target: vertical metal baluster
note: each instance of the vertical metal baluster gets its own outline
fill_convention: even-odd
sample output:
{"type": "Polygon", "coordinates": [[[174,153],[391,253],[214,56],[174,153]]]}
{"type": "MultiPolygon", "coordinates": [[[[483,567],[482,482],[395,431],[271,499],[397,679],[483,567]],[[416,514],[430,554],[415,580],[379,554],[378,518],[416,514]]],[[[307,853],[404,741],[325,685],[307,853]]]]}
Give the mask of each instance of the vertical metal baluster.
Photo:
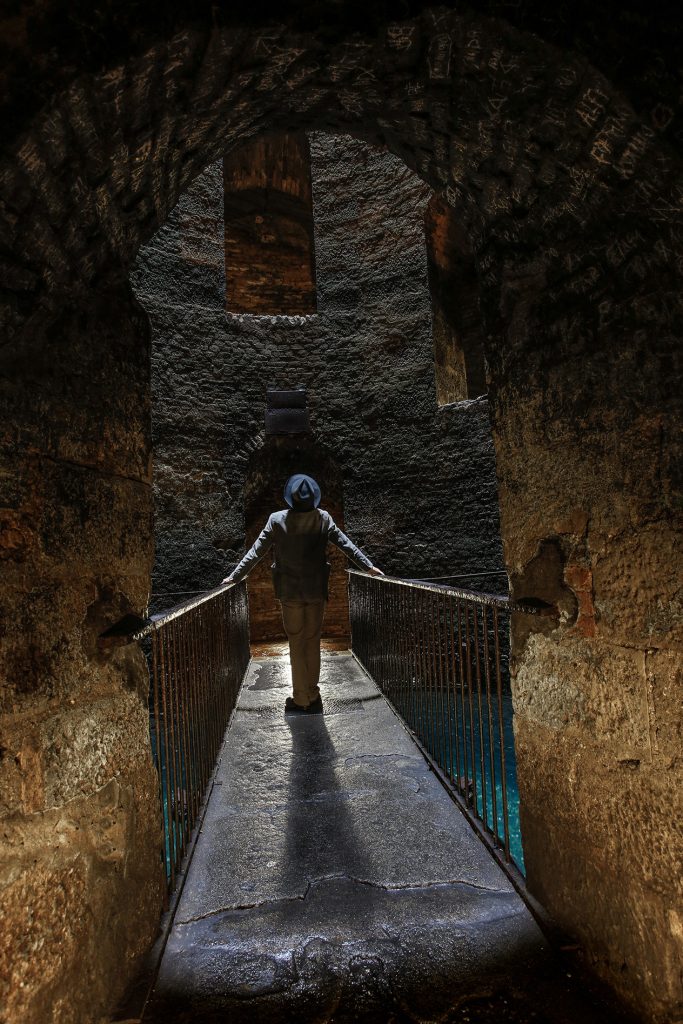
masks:
{"type": "Polygon", "coordinates": [[[190,817],[187,774],[186,719],[186,711],[183,700],[185,667],[183,651],[183,637],[185,626],[184,619],[181,615],[176,621],[176,627],[177,693],[180,764],[180,784],[182,816],[182,848],[184,853],[189,836],[188,822],[190,817]]]}
{"type": "Polygon", "coordinates": [[[375,660],[382,683],[381,687],[383,693],[387,694],[387,681],[385,651],[386,628],[383,585],[376,580],[373,580],[377,603],[377,617],[375,621],[375,625],[380,627],[374,629],[374,638],[375,660]]]}
{"type": "Polygon", "coordinates": [[[179,687],[177,650],[178,628],[178,619],[172,621],[171,626],[169,651],[171,656],[173,684],[171,694],[172,715],[174,746],[174,804],[176,812],[177,843],[176,848],[176,859],[178,868],[184,849],[184,812],[182,778],[182,738],[178,695],[179,687]]]}
{"type": "Polygon", "coordinates": [[[218,610],[217,634],[218,646],[219,675],[222,711],[221,712],[221,725],[220,748],[222,749],[229,713],[231,691],[230,678],[228,668],[230,641],[230,606],[228,594],[220,595],[220,602],[218,610]]]}
{"type": "Polygon", "coordinates": [[[194,821],[192,792],[193,788],[190,741],[189,683],[191,668],[189,656],[187,631],[188,625],[187,615],[181,618],[181,645],[180,649],[182,665],[182,704],[184,743],[184,762],[186,803],[185,844],[188,844],[194,821]]]}
{"type": "Polygon", "coordinates": [[[200,641],[200,624],[201,609],[197,607],[194,611],[191,630],[194,672],[193,702],[194,708],[194,719],[196,743],[198,793],[198,804],[200,806],[204,790],[204,782],[205,740],[202,729],[201,686],[200,641]]]}
{"type": "Polygon", "coordinates": [[[225,681],[226,705],[224,724],[224,735],[237,698],[237,679],[233,668],[237,663],[237,652],[235,648],[236,637],[234,603],[234,594],[230,592],[225,596],[224,609],[224,615],[221,627],[222,631],[224,667],[223,669],[225,681]]]}
{"type": "Polygon", "coordinates": [[[488,634],[488,606],[484,605],[482,609],[482,615],[484,631],[484,653],[486,696],[488,728],[489,760],[490,781],[493,825],[492,830],[495,836],[498,836],[498,827],[497,792],[495,766],[495,750],[492,699],[490,653],[488,634]]]}
{"type": "Polygon", "coordinates": [[[452,741],[450,725],[450,691],[448,683],[448,671],[449,667],[448,654],[448,599],[446,595],[441,595],[439,601],[439,653],[440,677],[444,756],[446,760],[445,769],[448,777],[452,778],[452,741]]]}
{"type": "Polygon", "coordinates": [[[197,749],[200,786],[199,803],[202,804],[207,778],[206,764],[207,760],[207,752],[206,735],[204,729],[203,661],[202,652],[202,607],[196,609],[194,629],[195,657],[195,706],[197,710],[197,749]]]}
{"type": "Polygon", "coordinates": [[[200,669],[199,676],[200,688],[199,692],[201,713],[201,733],[204,753],[203,766],[202,791],[206,789],[211,768],[211,757],[210,738],[208,726],[209,711],[208,706],[207,679],[206,628],[205,607],[201,605],[198,609],[199,616],[198,630],[200,669]]]}
{"type": "Polygon", "coordinates": [[[180,644],[179,648],[182,709],[182,724],[185,783],[184,787],[185,801],[185,846],[187,846],[194,821],[193,810],[193,770],[191,770],[191,759],[189,749],[189,709],[188,705],[189,673],[189,659],[187,649],[187,616],[183,615],[180,619],[180,644]]]}
{"type": "Polygon", "coordinates": [[[413,607],[415,667],[415,730],[418,736],[423,740],[423,711],[422,688],[423,684],[421,667],[422,659],[421,623],[422,610],[421,606],[422,598],[422,591],[417,591],[414,595],[413,607]]]}
{"type": "Polygon", "coordinates": [[[433,669],[433,710],[434,732],[434,754],[437,764],[443,768],[443,724],[441,698],[439,684],[439,644],[440,640],[439,617],[439,594],[431,593],[431,636],[432,656],[431,661],[433,669]]]}
{"type": "Polygon", "coordinates": [[[390,649],[390,663],[392,698],[392,703],[395,708],[398,708],[399,700],[399,686],[398,623],[398,594],[399,588],[395,586],[386,585],[389,596],[391,620],[391,624],[389,637],[390,649]]]}
{"type": "Polygon", "coordinates": [[[375,608],[374,610],[373,591],[369,580],[364,580],[364,584],[366,612],[365,625],[366,623],[366,631],[364,639],[364,653],[365,651],[364,663],[366,667],[372,674],[373,666],[373,653],[371,641],[371,631],[374,620],[375,608]]]}
{"type": "Polygon", "coordinates": [[[224,595],[219,595],[214,605],[214,620],[213,627],[216,689],[217,703],[217,744],[216,755],[220,756],[226,721],[227,691],[223,668],[223,652],[225,621],[224,608],[224,595]]]}
{"type": "Polygon", "coordinates": [[[361,652],[362,642],[360,635],[360,596],[356,582],[355,577],[349,577],[349,600],[351,604],[351,648],[354,652],[356,656],[362,660],[362,656],[361,652]]]}
{"type": "Polygon", "coordinates": [[[161,815],[162,819],[163,835],[162,854],[164,874],[166,881],[164,892],[164,910],[168,909],[168,901],[170,878],[170,839],[168,823],[164,808],[164,795],[168,780],[168,774],[165,769],[166,751],[162,729],[160,698],[160,679],[159,650],[160,638],[158,632],[154,632],[151,637],[152,657],[152,668],[154,711],[158,777],[161,815]]]}
{"type": "Polygon", "coordinates": [[[199,760],[197,724],[197,660],[195,646],[195,626],[197,619],[197,608],[193,608],[187,615],[187,662],[189,669],[187,692],[187,722],[190,736],[189,751],[190,760],[193,767],[193,800],[191,804],[193,808],[193,827],[199,813],[199,805],[201,786],[199,760]]]}
{"type": "Polygon", "coordinates": [[[411,724],[410,689],[410,653],[407,629],[407,588],[399,586],[399,609],[400,653],[400,714],[411,724]]]}
{"type": "Polygon", "coordinates": [[[376,621],[376,605],[374,589],[370,581],[366,581],[366,597],[368,608],[368,616],[367,621],[368,627],[368,631],[366,635],[366,646],[367,658],[366,665],[374,679],[376,671],[374,647],[372,641],[373,628],[376,621]]]}
{"type": "Polygon", "coordinates": [[[237,602],[238,596],[234,589],[230,594],[231,601],[230,610],[230,617],[228,639],[233,646],[238,650],[235,653],[230,655],[230,664],[234,666],[232,672],[231,687],[230,710],[231,715],[236,706],[239,690],[241,675],[237,670],[240,663],[237,653],[240,650],[239,639],[238,607],[237,602]]]}
{"type": "Polygon", "coordinates": [[[214,767],[218,753],[218,747],[220,720],[219,683],[217,669],[216,644],[216,621],[215,608],[206,605],[209,616],[209,657],[211,669],[211,705],[212,727],[212,772],[214,767]]]}
{"type": "Polygon", "coordinates": [[[165,652],[167,695],[168,728],[169,738],[169,758],[168,767],[171,796],[169,806],[169,814],[172,825],[171,831],[172,837],[172,862],[176,871],[178,860],[178,831],[176,794],[177,790],[176,775],[176,759],[177,755],[175,737],[174,702],[173,694],[175,682],[173,675],[172,648],[172,636],[173,622],[169,622],[165,629],[165,652]]]}
{"type": "Polygon", "coordinates": [[[398,610],[398,633],[399,643],[398,647],[399,659],[399,711],[403,718],[407,718],[407,704],[406,699],[407,677],[407,650],[405,630],[404,600],[406,587],[397,586],[398,610]]]}
{"type": "Polygon", "coordinates": [[[473,805],[476,814],[478,814],[478,789],[476,769],[476,753],[472,673],[472,660],[470,636],[470,620],[468,603],[464,603],[465,620],[466,658],[466,668],[469,714],[469,731],[470,761],[473,805]]]}
{"type": "Polygon", "coordinates": [[[169,623],[159,629],[161,663],[162,667],[162,704],[164,719],[164,727],[166,762],[166,789],[169,844],[170,882],[171,890],[175,885],[176,852],[176,840],[173,807],[173,768],[172,717],[170,695],[171,689],[169,659],[168,655],[169,623]]]}
{"type": "Polygon", "coordinates": [[[387,681],[385,651],[386,627],[384,600],[383,585],[374,579],[374,587],[377,601],[378,615],[376,621],[376,628],[379,624],[379,629],[375,628],[374,635],[375,660],[378,668],[378,672],[382,681],[382,689],[383,693],[387,694],[387,681]]]}
{"type": "Polygon", "coordinates": [[[404,647],[406,659],[405,674],[406,680],[405,687],[406,717],[411,729],[416,730],[415,687],[415,649],[413,633],[413,595],[407,591],[404,600],[404,617],[403,621],[404,641],[404,647]]]}
{"type": "Polygon", "coordinates": [[[419,687],[420,703],[419,724],[420,730],[418,734],[426,747],[428,743],[428,709],[426,695],[427,682],[426,637],[426,593],[420,589],[418,596],[418,630],[417,635],[419,663],[419,687]]]}
{"type": "Polygon", "coordinates": [[[479,607],[474,603],[473,608],[473,619],[475,654],[475,671],[477,691],[478,728],[479,740],[479,759],[481,779],[482,801],[482,819],[485,827],[488,828],[488,811],[486,765],[486,760],[484,744],[484,715],[482,695],[481,663],[479,629],[479,607]]]}
{"type": "Polygon", "coordinates": [[[510,842],[508,810],[504,728],[501,673],[500,668],[499,625],[497,609],[494,605],[494,637],[497,693],[500,745],[501,781],[503,812],[504,840],[504,848],[506,860],[510,862],[510,842]]]}
{"type": "Polygon", "coordinates": [[[379,620],[378,624],[380,628],[375,630],[375,646],[377,654],[377,660],[379,673],[382,680],[382,692],[388,696],[388,681],[386,667],[386,649],[387,629],[385,596],[385,587],[375,579],[374,586],[378,601],[379,620]]]}
{"type": "Polygon", "coordinates": [[[419,735],[424,745],[428,746],[428,729],[429,721],[427,697],[428,680],[427,675],[426,640],[427,618],[426,592],[421,590],[415,595],[418,609],[417,630],[416,636],[419,661],[419,677],[418,691],[420,699],[419,724],[420,730],[419,735]]]}
{"type": "Polygon", "coordinates": [[[235,674],[231,667],[237,664],[235,645],[236,638],[234,604],[234,596],[231,592],[226,596],[224,618],[222,625],[224,668],[226,683],[226,712],[224,726],[224,733],[235,705],[237,696],[237,682],[235,674]]]}
{"type": "Polygon", "coordinates": [[[215,719],[213,675],[212,644],[211,630],[212,626],[210,611],[204,604],[202,608],[203,659],[204,667],[205,702],[206,703],[204,728],[207,736],[207,747],[209,755],[209,767],[207,781],[212,771],[215,758],[215,719]]]}
{"type": "Polygon", "coordinates": [[[230,601],[228,612],[229,617],[225,625],[225,642],[226,656],[230,673],[229,679],[230,683],[229,698],[228,721],[236,705],[238,693],[238,680],[236,670],[240,660],[239,656],[239,650],[236,607],[235,602],[236,595],[231,591],[229,595],[230,601]]]}
{"type": "Polygon", "coordinates": [[[465,660],[467,656],[467,652],[463,642],[462,603],[458,597],[457,601],[458,619],[458,662],[460,689],[460,700],[462,735],[463,765],[463,775],[460,781],[463,794],[467,802],[471,803],[469,772],[469,752],[467,718],[466,669],[465,660]]]}
{"type": "Polygon", "coordinates": [[[365,611],[365,617],[364,621],[365,627],[364,644],[364,663],[367,669],[371,672],[372,661],[371,632],[374,610],[372,598],[372,590],[369,580],[363,580],[365,611]]]}
{"type": "Polygon", "coordinates": [[[433,732],[433,704],[431,692],[432,688],[431,647],[430,641],[431,621],[431,596],[428,590],[423,590],[423,654],[424,676],[425,712],[425,744],[432,754],[434,753],[433,732]]]}
{"type": "Polygon", "coordinates": [[[437,655],[438,633],[436,622],[436,616],[438,605],[438,598],[434,593],[428,593],[428,603],[430,618],[429,643],[431,649],[429,659],[431,687],[430,703],[431,713],[431,747],[434,758],[439,766],[442,762],[441,753],[441,736],[439,716],[438,669],[437,655]]]}
{"type": "Polygon", "coordinates": [[[441,595],[437,593],[433,595],[434,649],[435,691],[435,718],[437,726],[436,733],[436,739],[438,751],[437,762],[443,770],[446,764],[445,727],[443,692],[441,669],[441,646],[442,640],[441,617],[441,595]]]}
{"type": "Polygon", "coordinates": [[[393,627],[392,604],[393,595],[389,585],[381,583],[385,610],[383,639],[387,697],[393,705],[394,697],[393,686],[394,682],[393,671],[393,627]]]}
{"type": "Polygon", "coordinates": [[[437,639],[439,706],[442,758],[441,767],[450,778],[451,773],[449,724],[447,714],[447,696],[445,683],[444,660],[444,645],[446,641],[445,606],[445,598],[440,593],[437,598],[437,639]]]}
{"type": "Polygon", "coordinates": [[[420,594],[412,592],[407,602],[408,618],[408,640],[410,649],[411,695],[410,700],[411,706],[412,730],[419,736],[419,716],[420,712],[419,689],[419,677],[418,618],[419,610],[418,603],[420,594]]]}
{"type": "Polygon", "coordinates": [[[212,773],[214,769],[219,751],[221,727],[221,691],[218,652],[218,620],[216,602],[212,602],[207,605],[210,621],[210,651],[212,699],[213,741],[212,773]]]}
{"type": "Polygon", "coordinates": [[[460,762],[460,754],[458,740],[458,718],[457,681],[456,677],[457,669],[455,643],[453,605],[453,598],[449,595],[447,604],[448,610],[447,623],[447,635],[449,639],[448,656],[449,721],[450,744],[451,754],[451,778],[453,778],[453,767],[455,767],[455,779],[459,788],[461,771],[460,762]]]}

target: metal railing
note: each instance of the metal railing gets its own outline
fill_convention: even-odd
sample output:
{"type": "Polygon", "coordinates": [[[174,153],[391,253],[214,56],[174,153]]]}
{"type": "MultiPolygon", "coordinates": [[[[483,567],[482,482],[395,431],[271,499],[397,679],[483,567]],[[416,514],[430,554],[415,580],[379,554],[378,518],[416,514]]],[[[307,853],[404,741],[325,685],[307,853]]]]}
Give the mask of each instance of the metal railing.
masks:
{"type": "Polygon", "coordinates": [[[509,614],[513,610],[536,613],[538,609],[512,605],[506,596],[487,595],[449,587],[368,575],[351,570],[349,576],[353,652],[401,716],[468,814],[479,823],[478,830],[505,863],[524,870],[519,827],[509,673],[509,614]]]}
{"type": "Polygon", "coordinates": [[[244,583],[225,585],[146,620],[124,620],[99,638],[102,646],[141,641],[150,661],[150,730],[153,755],[158,772],[163,829],[162,859],[165,867],[168,893],[173,890],[181,861],[187,849],[219,751],[250,657],[247,595],[244,583]]]}

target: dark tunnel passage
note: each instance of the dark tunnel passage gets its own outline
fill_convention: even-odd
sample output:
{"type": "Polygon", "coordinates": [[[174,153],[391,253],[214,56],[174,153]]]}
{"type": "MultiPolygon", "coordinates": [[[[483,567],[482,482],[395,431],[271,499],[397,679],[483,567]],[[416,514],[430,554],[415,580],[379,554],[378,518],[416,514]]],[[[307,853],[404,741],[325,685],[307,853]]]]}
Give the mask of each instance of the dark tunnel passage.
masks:
{"type": "MultiPolygon", "coordinates": [[[[681,238],[680,111],[671,86],[677,35],[644,6],[625,7],[613,25],[602,10],[512,13],[504,3],[467,11],[413,4],[398,21],[370,3],[364,17],[340,4],[319,32],[293,4],[272,20],[257,7],[243,17],[177,3],[160,18],[154,4],[135,23],[113,5],[56,29],[62,6],[47,2],[5,15],[7,137],[2,156],[3,361],[2,648],[3,977],[8,1020],[84,1022],[110,1012],[157,934],[162,889],[157,782],[150,752],[147,667],[136,645],[100,650],[97,636],[127,614],[145,614],[154,560],[150,349],[154,321],[173,312],[161,302],[149,318],[127,282],[138,251],[166,260],[155,233],[179,245],[168,286],[187,321],[171,338],[188,367],[198,355],[192,332],[218,347],[197,383],[206,398],[254,363],[253,343],[274,349],[291,325],[231,321],[232,345],[220,352],[222,334],[204,331],[214,301],[225,319],[225,280],[214,272],[227,240],[207,191],[219,161],[265,135],[308,132],[322,173],[335,177],[343,163],[318,134],[343,136],[352,169],[329,209],[329,265],[337,264],[330,294],[309,272],[296,281],[308,302],[299,327],[310,338],[327,302],[335,305],[339,332],[360,338],[360,292],[336,245],[333,216],[358,223],[359,265],[384,269],[404,242],[389,218],[375,221],[365,195],[350,196],[357,173],[381,178],[389,158],[408,200],[395,225],[418,212],[424,244],[424,205],[432,189],[462,239],[439,250],[449,231],[434,230],[443,407],[437,411],[431,319],[404,290],[394,316],[381,273],[362,298],[385,319],[382,344],[343,364],[337,411],[314,410],[321,435],[350,420],[345,404],[359,374],[385,368],[387,388],[353,396],[367,446],[352,455],[359,477],[345,476],[344,515],[364,543],[388,554],[397,537],[419,576],[473,569],[457,542],[440,566],[428,558],[440,531],[425,510],[438,503],[451,510],[460,450],[496,498],[489,522],[499,516],[503,560],[483,563],[508,572],[514,598],[553,602],[559,615],[550,625],[512,616],[512,691],[528,890],[579,948],[585,964],[646,1021],[675,1021],[682,1007],[680,889],[680,428],[681,238]],[[392,419],[403,426],[405,488],[425,498],[382,534],[391,461],[382,456],[381,432],[392,419]],[[482,322],[472,333],[472,304],[458,323],[446,283],[451,270],[461,284],[476,278],[482,322]],[[435,494],[421,454],[428,383],[441,491],[435,494]],[[458,329],[468,337],[461,360],[447,368],[442,340],[458,329]],[[486,399],[476,370],[466,372],[475,334],[487,366],[486,399]],[[489,449],[467,442],[472,423],[492,434],[496,478],[489,449]],[[419,376],[408,354],[418,327],[423,343],[419,376]],[[371,455],[385,466],[369,485],[371,455]]],[[[187,467],[175,506],[171,489],[163,514],[176,519],[180,549],[202,492],[216,529],[202,529],[195,562],[201,581],[244,541],[237,520],[244,478],[227,464],[261,430],[254,397],[268,381],[254,379],[227,454],[187,467]]],[[[182,428],[195,429],[196,400],[159,420],[154,473],[160,486],[174,475],[163,454],[182,449],[182,428]]],[[[320,263],[301,206],[285,201],[273,209],[290,219],[280,239],[320,263]]],[[[204,430],[222,447],[226,422],[221,411],[204,430]]],[[[179,555],[163,586],[182,591],[179,555]]],[[[311,378],[332,354],[320,352],[310,364],[311,378]]],[[[464,511],[476,522],[478,497],[464,511]]],[[[345,444],[326,443],[340,460],[345,444]]]]}

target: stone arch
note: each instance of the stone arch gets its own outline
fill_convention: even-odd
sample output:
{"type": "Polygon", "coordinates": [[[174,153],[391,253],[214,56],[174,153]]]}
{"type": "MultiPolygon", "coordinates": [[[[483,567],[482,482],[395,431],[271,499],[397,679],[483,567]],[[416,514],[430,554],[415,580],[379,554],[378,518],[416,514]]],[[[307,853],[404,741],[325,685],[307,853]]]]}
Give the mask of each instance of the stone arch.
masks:
{"type": "Polygon", "coordinates": [[[467,225],[479,255],[486,240],[511,244],[583,230],[594,213],[608,205],[613,189],[628,193],[631,214],[650,212],[654,195],[660,196],[658,224],[665,222],[667,186],[670,211],[677,208],[666,161],[653,135],[603,77],[587,65],[493,19],[458,15],[441,9],[404,23],[387,25],[379,41],[354,34],[331,46],[277,24],[258,30],[190,28],[136,56],[128,64],[77,79],[39,114],[3,160],[6,237],[21,240],[24,258],[12,265],[16,292],[41,293],[72,285],[90,286],[105,269],[126,269],[142,241],[153,235],[190,181],[218,157],[262,133],[300,127],[355,132],[387,145],[434,188],[446,188],[446,197],[467,225]],[[648,168],[647,182],[634,173],[648,168]],[[68,217],[69,231],[59,231],[68,217]]]}
{"type": "MultiPolygon", "coordinates": [[[[581,937],[603,974],[634,1002],[660,1014],[681,1000],[674,928],[668,916],[676,873],[670,834],[679,715],[675,702],[676,596],[674,441],[680,397],[672,360],[680,330],[680,166],[606,79],[587,64],[497,20],[439,10],[385,26],[375,38],[353,32],[336,42],[275,24],[266,29],[194,25],[101,72],[81,74],[28,123],[2,161],[7,336],[11,370],[20,382],[5,400],[11,427],[9,464],[18,482],[4,512],[2,543],[9,571],[3,619],[18,624],[7,644],[9,707],[92,700],[94,690],[121,708],[123,692],[141,680],[139,661],[116,655],[102,666],[90,655],[92,634],[126,605],[139,609],[146,601],[151,551],[146,325],[122,280],[139,245],[159,227],[184,188],[209,162],[264,132],[316,127],[359,134],[386,145],[447,198],[467,231],[481,285],[506,560],[513,579],[528,583],[526,568],[552,540],[563,581],[576,596],[579,615],[549,635],[532,632],[516,659],[520,778],[530,884],[562,924],[581,937]],[[559,717],[545,681],[565,678],[559,717]],[[606,878],[602,860],[610,856],[623,866],[619,878],[606,878]],[[39,679],[25,700],[27,663],[39,679]]],[[[121,816],[123,858],[137,857],[136,880],[126,900],[113,868],[100,911],[137,904],[135,920],[112,922],[112,950],[133,958],[150,938],[156,895],[152,828],[136,836],[133,821],[149,807],[150,768],[145,756],[144,715],[130,710],[126,766],[111,735],[105,762],[130,801],[121,816]]],[[[17,754],[9,781],[11,813],[57,821],[79,768],[66,752],[58,772],[49,762],[39,711],[28,728],[9,725],[6,746],[17,754]]],[[[63,884],[73,916],[79,916],[81,883],[67,883],[79,858],[74,847],[44,856],[44,889],[63,884]]],[[[105,1005],[120,983],[109,968],[87,995],[88,1008],[105,1005]]],[[[99,796],[85,780],[77,791],[84,822],[99,796]]],[[[75,712],[65,734],[91,735],[93,724],[75,712]]],[[[84,925],[86,955],[98,963],[93,930],[84,925]]]]}

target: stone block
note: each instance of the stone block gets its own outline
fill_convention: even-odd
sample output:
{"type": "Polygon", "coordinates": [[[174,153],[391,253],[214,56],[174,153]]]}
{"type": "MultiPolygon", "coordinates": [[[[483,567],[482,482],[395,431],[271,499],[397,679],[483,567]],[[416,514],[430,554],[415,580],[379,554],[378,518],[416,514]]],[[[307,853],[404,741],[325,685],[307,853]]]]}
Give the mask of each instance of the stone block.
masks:
{"type": "Polygon", "coordinates": [[[528,639],[513,680],[513,699],[517,718],[572,737],[577,744],[595,746],[606,763],[632,759],[651,761],[650,734],[644,652],[577,638],[560,638],[557,633],[550,636],[532,634],[528,639]]]}
{"type": "Polygon", "coordinates": [[[652,718],[652,740],[656,755],[670,765],[681,764],[683,760],[683,666],[680,651],[648,650],[645,654],[645,671],[652,718]]]}
{"type": "Polygon", "coordinates": [[[569,733],[558,733],[530,720],[515,720],[523,839],[529,887],[563,928],[585,945],[587,961],[606,979],[620,978],[620,989],[634,1003],[643,1007],[651,1000],[648,1015],[665,1017],[665,1008],[680,999],[682,992],[677,952],[681,943],[675,909],[682,904],[683,841],[678,824],[683,813],[681,769],[662,772],[648,765],[633,762],[606,764],[599,748],[585,744],[569,733]]]}

